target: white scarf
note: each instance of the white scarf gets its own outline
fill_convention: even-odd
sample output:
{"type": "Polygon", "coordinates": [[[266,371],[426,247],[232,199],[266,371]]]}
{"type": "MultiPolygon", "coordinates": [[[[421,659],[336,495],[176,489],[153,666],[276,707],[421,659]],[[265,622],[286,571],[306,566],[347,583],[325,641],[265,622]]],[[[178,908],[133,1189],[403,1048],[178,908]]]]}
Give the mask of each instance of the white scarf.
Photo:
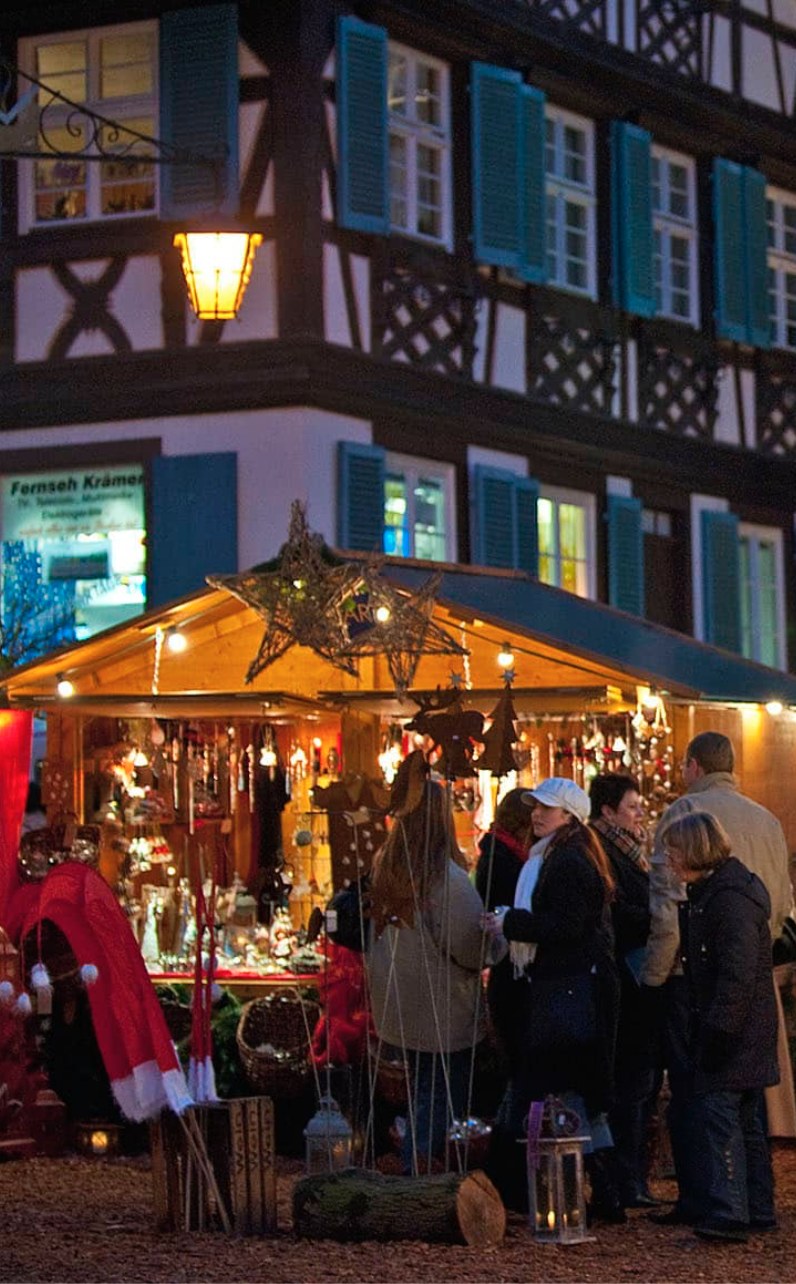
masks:
{"type": "MultiPolygon", "coordinates": [[[[530,911],[533,893],[538,879],[546,850],[554,835],[550,834],[536,842],[531,848],[528,857],[523,866],[515,890],[514,907],[530,911]]],[[[509,952],[513,965],[515,978],[519,979],[525,975],[527,967],[533,962],[538,948],[535,942],[510,941],[509,952]]]]}

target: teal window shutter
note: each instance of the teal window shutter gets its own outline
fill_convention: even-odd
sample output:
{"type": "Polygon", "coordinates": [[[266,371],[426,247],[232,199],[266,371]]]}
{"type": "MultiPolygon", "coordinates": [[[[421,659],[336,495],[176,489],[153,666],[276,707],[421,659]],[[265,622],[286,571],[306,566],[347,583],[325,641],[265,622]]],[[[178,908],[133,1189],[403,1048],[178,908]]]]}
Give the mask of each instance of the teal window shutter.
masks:
{"type": "Polygon", "coordinates": [[[521,215],[523,236],[519,274],[528,281],[543,282],[547,279],[545,125],[545,95],[536,88],[523,84],[520,88],[522,182],[522,206],[521,215]]]}
{"type": "Polygon", "coordinates": [[[644,616],[644,572],[642,514],[642,504],[639,498],[613,495],[608,496],[607,509],[609,602],[613,606],[638,616],[644,616]]]}
{"type": "Polygon", "coordinates": [[[518,476],[508,471],[478,465],[473,468],[471,501],[472,555],[475,564],[505,569],[520,569],[532,574],[537,574],[538,556],[538,543],[536,510],[539,488],[535,480],[518,476]]]}
{"type": "Polygon", "coordinates": [[[653,255],[651,136],[647,131],[625,122],[613,121],[611,125],[611,178],[612,190],[611,213],[613,263],[612,281],[614,302],[625,311],[646,317],[653,316],[656,306],[653,255]]]}
{"type": "Polygon", "coordinates": [[[523,121],[520,74],[502,68],[475,62],[471,68],[471,144],[474,254],[478,262],[521,269],[526,251],[523,221],[527,195],[523,190],[523,121]]]}
{"type": "Polygon", "coordinates": [[[389,142],[387,112],[388,47],[386,30],[348,16],[338,18],[337,36],[336,110],[338,151],[337,180],[338,221],[342,227],[379,234],[388,234],[390,223],[389,171],[389,142]]]}
{"type": "Polygon", "coordinates": [[[746,237],[745,265],[746,269],[747,336],[750,343],[761,348],[769,348],[771,340],[768,289],[768,235],[765,176],[755,169],[744,167],[744,221],[746,237]]]}
{"type": "Polygon", "coordinates": [[[160,201],[162,218],[176,219],[218,213],[234,216],[238,210],[238,107],[239,103],[237,5],[221,4],[202,8],[165,12],[160,21],[160,137],[175,148],[218,159],[218,171],[209,166],[167,165],[160,166],[160,201]]]}
{"type": "Polygon", "coordinates": [[[734,514],[702,510],[701,516],[703,612],[705,641],[735,652],[741,652],[740,565],[738,519],[734,514]]]}
{"type": "Polygon", "coordinates": [[[376,446],[351,442],[339,442],[338,449],[337,541],[340,548],[370,552],[381,552],[383,547],[385,487],[385,450],[376,446]]]}
{"type": "Polygon", "coordinates": [[[715,158],[713,164],[714,258],[716,305],[716,332],[722,337],[742,342],[748,341],[746,300],[747,296],[745,259],[746,245],[744,218],[744,167],[722,158],[715,158]]]}
{"type": "Polygon", "coordinates": [[[150,519],[147,535],[147,606],[151,608],[202,588],[208,574],[230,574],[238,571],[237,514],[237,455],[231,452],[153,458],[150,467],[150,519]]]}

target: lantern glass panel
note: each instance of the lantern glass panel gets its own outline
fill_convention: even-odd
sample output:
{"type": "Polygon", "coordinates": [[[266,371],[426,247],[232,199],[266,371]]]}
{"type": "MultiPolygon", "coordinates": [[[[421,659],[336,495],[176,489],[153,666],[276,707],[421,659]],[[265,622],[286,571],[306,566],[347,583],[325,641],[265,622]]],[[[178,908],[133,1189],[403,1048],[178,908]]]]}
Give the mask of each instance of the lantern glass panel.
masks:
{"type": "Polygon", "coordinates": [[[539,1143],[538,1166],[529,1166],[529,1208],[531,1228],[538,1240],[560,1243],[583,1241],[587,1237],[585,1199],[583,1175],[582,1138],[542,1138],[539,1143]]]}

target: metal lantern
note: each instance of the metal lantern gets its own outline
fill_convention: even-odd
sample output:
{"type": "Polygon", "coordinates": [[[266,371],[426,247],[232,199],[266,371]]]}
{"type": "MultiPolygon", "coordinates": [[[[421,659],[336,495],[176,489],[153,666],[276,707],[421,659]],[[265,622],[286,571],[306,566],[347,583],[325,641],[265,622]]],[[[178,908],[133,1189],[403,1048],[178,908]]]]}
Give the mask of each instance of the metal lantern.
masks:
{"type": "Polygon", "coordinates": [[[308,1175],[340,1170],[351,1166],[353,1135],[351,1127],[343,1115],[336,1101],[329,1095],[322,1095],[319,1102],[319,1108],[304,1130],[306,1145],[306,1171],[308,1175]]]}
{"type": "Polygon", "coordinates": [[[82,1155],[105,1158],[114,1156],[119,1153],[121,1138],[121,1126],[106,1122],[91,1121],[77,1124],[75,1132],[75,1146],[82,1155]]]}
{"type": "Polygon", "coordinates": [[[532,1103],[529,1119],[527,1150],[530,1228],[539,1242],[562,1244],[578,1243],[595,1238],[588,1234],[584,1182],[583,1145],[589,1139],[575,1132],[581,1121],[557,1102],[550,1098],[544,1103],[532,1103]]]}
{"type": "Polygon", "coordinates": [[[175,234],[173,243],[180,252],[190,303],[198,319],[230,320],[237,316],[251,272],[256,251],[263,239],[261,234],[235,230],[188,231],[175,234]]]}

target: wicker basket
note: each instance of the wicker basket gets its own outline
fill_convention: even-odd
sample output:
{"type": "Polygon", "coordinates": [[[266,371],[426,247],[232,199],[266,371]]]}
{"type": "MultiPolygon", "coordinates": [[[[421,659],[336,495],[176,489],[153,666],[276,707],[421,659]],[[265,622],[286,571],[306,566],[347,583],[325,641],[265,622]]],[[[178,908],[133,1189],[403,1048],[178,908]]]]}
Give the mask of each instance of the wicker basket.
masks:
{"type": "Polygon", "coordinates": [[[241,1061],[248,1081],[254,1091],[276,1098],[295,1098],[303,1092],[311,1076],[310,1050],[307,1030],[312,1034],[320,1013],[320,1007],[314,1000],[302,998],[296,991],[281,991],[251,1001],[244,1006],[238,1025],[236,1038],[241,1061]]]}
{"type": "Polygon", "coordinates": [[[377,1043],[371,1040],[370,1054],[375,1070],[376,1086],[379,1096],[393,1108],[405,1108],[407,1104],[407,1064],[404,1060],[390,1057],[383,1047],[380,1056],[377,1043]]]}

